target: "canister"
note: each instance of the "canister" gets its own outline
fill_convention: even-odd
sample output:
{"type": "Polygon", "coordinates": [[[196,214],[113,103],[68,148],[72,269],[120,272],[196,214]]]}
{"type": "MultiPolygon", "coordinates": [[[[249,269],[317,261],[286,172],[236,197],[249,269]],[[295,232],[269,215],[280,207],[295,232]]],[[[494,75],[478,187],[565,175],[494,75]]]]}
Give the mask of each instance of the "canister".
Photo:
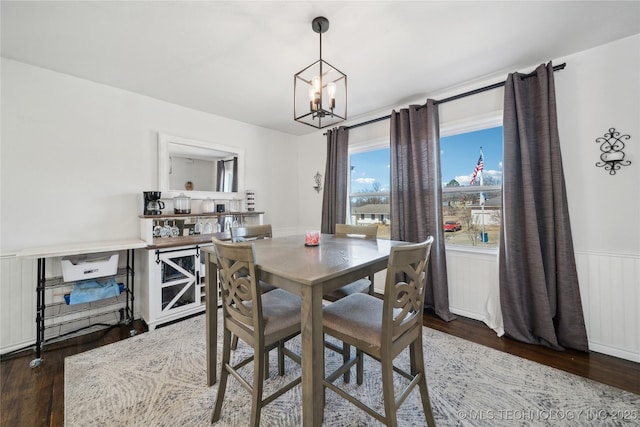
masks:
{"type": "Polygon", "coordinates": [[[191,198],[182,193],[174,198],[174,214],[191,214],[191,198]]]}
{"type": "Polygon", "coordinates": [[[209,198],[206,198],[202,203],[202,212],[205,213],[213,213],[215,210],[215,201],[209,198]]]}

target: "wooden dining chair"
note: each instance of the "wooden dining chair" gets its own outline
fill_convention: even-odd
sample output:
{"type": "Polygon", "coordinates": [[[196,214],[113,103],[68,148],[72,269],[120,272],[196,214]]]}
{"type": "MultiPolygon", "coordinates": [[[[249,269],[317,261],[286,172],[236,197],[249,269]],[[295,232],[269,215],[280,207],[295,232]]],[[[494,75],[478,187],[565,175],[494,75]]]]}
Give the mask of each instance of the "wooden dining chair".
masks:
{"type": "MultiPolygon", "coordinates": [[[[333,302],[349,295],[363,292],[366,293],[373,294],[373,277],[363,278],[323,295],[323,299],[333,302]]],[[[361,238],[369,240],[375,240],[377,237],[377,225],[361,225],[335,224],[335,237],[346,237],[361,238]]]]}
{"type": "Polygon", "coordinates": [[[255,263],[255,254],[254,243],[232,243],[220,241],[214,238],[213,243],[216,254],[221,285],[223,316],[223,343],[221,372],[218,392],[211,422],[219,421],[229,373],[235,377],[246,390],[251,393],[251,402],[250,426],[259,427],[261,408],[301,382],[301,377],[296,378],[277,390],[267,397],[263,398],[265,358],[270,349],[278,348],[280,374],[284,375],[284,355],[300,364],[300,356],[285,347],[285,342],[300,334],[301,322],[300,297],[280,289],[263,294],[259,288],[255,263]],[[232,334],[253,347],[253,355],[232,365],[230,361],[232,334]],[[253,381],[247,381],[238,370],[253,361],[253,381]]]}
{"type": "Polygon", "coordinates": [[[425,242],[392,247],[388,264],[384,296],[383,300],[364,293],[353,294],[325,307],[323,311],[323,332],[357,349],[356,356],[350,359],[323,380],[323,386],[334,391],[387,426],[397,426],[397,410],[415,386],[419,386],[423,409],[428,426],[435,425],[429,397],[424,366],[422,327],[425,285],[430,251],[433,237],[429,237],[425,242]],[[363,384],[362,362],[364,352],[381,363],[384,404],[384,416],[333,383],[355,364],[358,364],[357,384],[363,384]],[[409,346],[410,364],[410,372],[393,364],[394,359],[409,346]],[[406,378],[409,382],[396,399],[393,381],[394,371],[406,378]]]}
{"type": "MultiPolygon", "coordinates": [[[[364,293],[373,294],[373,275],[370,275],[332,291],[323,295],[323,299],[327,301],[334,302],[349,295],[360,293],[364,293]]],[[[360,238],[374,241],[377,237],[377,225],[363,225],[335,224],[335,237],[356,238],[360,238]]],[[[325,341],[325,346],[332,350],[343,354],[343,359],[345,362],[349,360],[351,351],[350,346],[344,342],[339,346],[329,341],[325,341]]],[[[347,384],[350,380],[350,371],[344,372],[344,380],[347,384]]]]}
{"type": "MultiPolygon", "coordinates": [[[[256,225],[241,227],[232,227],[230,230],[232,242],[236,243],[268,238],[272,238],[272,228],[271,224],[262,224],[260,225],[256,225]]],[[[260,280],[258,281],[262,294],[276,289],[273,285],[271,285],[264,281],[260,280]]],[[[233,336],[231,347],[234,351],[237,347],[238,340],[237,336],[233,336]]],[[[265,371],[265,375],[268,375],[268,371],[265,371]]],[[[268,357],[267,359],[267,365],[268,363],[268,357]]]]}
{"type": "MultiPolygon", "coordinates": [[[[233,243],[243,242],[261,239],[272,238],[272,224],[262,224],[260,225],[256,225],[241,227],[235,227],[231,228],[231,239],[233,243]]],[[[263,293],[275,289],[275,287],[261,280],[259,283],[263,293]]]]}
{"type": "Polygon", "coordinates": [[[272,238],[272,228],[271,224],[264,224],[260,225],[256,225],[241,227],[231,227],[231,238],[233,242],[249,241],[251,240],[267,238],[272,238]]]}

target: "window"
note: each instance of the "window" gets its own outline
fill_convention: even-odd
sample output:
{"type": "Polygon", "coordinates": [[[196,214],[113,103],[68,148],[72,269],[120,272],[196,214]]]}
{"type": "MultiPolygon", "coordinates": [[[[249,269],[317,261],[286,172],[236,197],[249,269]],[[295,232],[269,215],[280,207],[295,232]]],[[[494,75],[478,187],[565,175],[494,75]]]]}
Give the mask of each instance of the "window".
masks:
{"type": "MultiPolygon", "coordinates": [[[[446,246],[470,246],[497,247],[501,214],[502,161],[502,125],[493,120],[464,126],[464,129],[442,129],[441,146],[441,163],[443,198],[443,215],[446,246]],[[478,168],[482,149],[482,168],[478,168]],[[477,167],[475,182],[470,185],[477,167]]],[[[378,238],[389,238],[391,221],[389,192],[390,188],[390,151],[387,140],[382,143],[350,150],[350,177],[348,222],[357,225],[378,224],[378,238]]]]}
{"type": "Polygon", "coordinates": [[[443,194],[443,216],[446,245],[497,247],[498,243],[501,214],[502,158],[502,125],[489,128],[454,134],[442,137],[440,141],[443,194]]]}
{"type": "Polygon", "coordinates": [[[367,151],[351,152],[350,157],[350,181],[348,210],[349,208],[348,222],[357,225],[365,225],[378,224],[378,238],[385,239],[390,239],[389,219],[390,215],[389,193],[390,171],[390,149],[386,140],[386,148],[368,147],[367,151]]]}

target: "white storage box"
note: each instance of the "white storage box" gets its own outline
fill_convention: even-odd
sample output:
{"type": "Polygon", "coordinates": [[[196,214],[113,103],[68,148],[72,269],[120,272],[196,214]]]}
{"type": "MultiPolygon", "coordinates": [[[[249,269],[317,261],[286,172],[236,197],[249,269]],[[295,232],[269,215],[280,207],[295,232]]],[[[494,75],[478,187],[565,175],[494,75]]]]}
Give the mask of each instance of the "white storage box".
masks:
{"type": "Polygon", "coordinates": [[[66,282],[85,280],[101,277],[115,275],[118,269],[119,253],[103,253],[101,254],[96,254],[68,257],[61,260],[63,279],[66,282]]]}

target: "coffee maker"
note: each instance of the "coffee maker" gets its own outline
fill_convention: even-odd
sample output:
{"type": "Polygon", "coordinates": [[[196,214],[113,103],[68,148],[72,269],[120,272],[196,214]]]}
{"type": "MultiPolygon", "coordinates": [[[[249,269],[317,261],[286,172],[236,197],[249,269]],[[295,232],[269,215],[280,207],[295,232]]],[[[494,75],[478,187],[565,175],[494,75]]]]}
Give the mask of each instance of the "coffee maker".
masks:
{"type": "Polygon", "coordinates": [[[162,211],[161,210],[165,208],[165,204],[160,200],[161,196],[161,191],[143,191],[144,199],[144,215],[161,215],[162,211]]]}

